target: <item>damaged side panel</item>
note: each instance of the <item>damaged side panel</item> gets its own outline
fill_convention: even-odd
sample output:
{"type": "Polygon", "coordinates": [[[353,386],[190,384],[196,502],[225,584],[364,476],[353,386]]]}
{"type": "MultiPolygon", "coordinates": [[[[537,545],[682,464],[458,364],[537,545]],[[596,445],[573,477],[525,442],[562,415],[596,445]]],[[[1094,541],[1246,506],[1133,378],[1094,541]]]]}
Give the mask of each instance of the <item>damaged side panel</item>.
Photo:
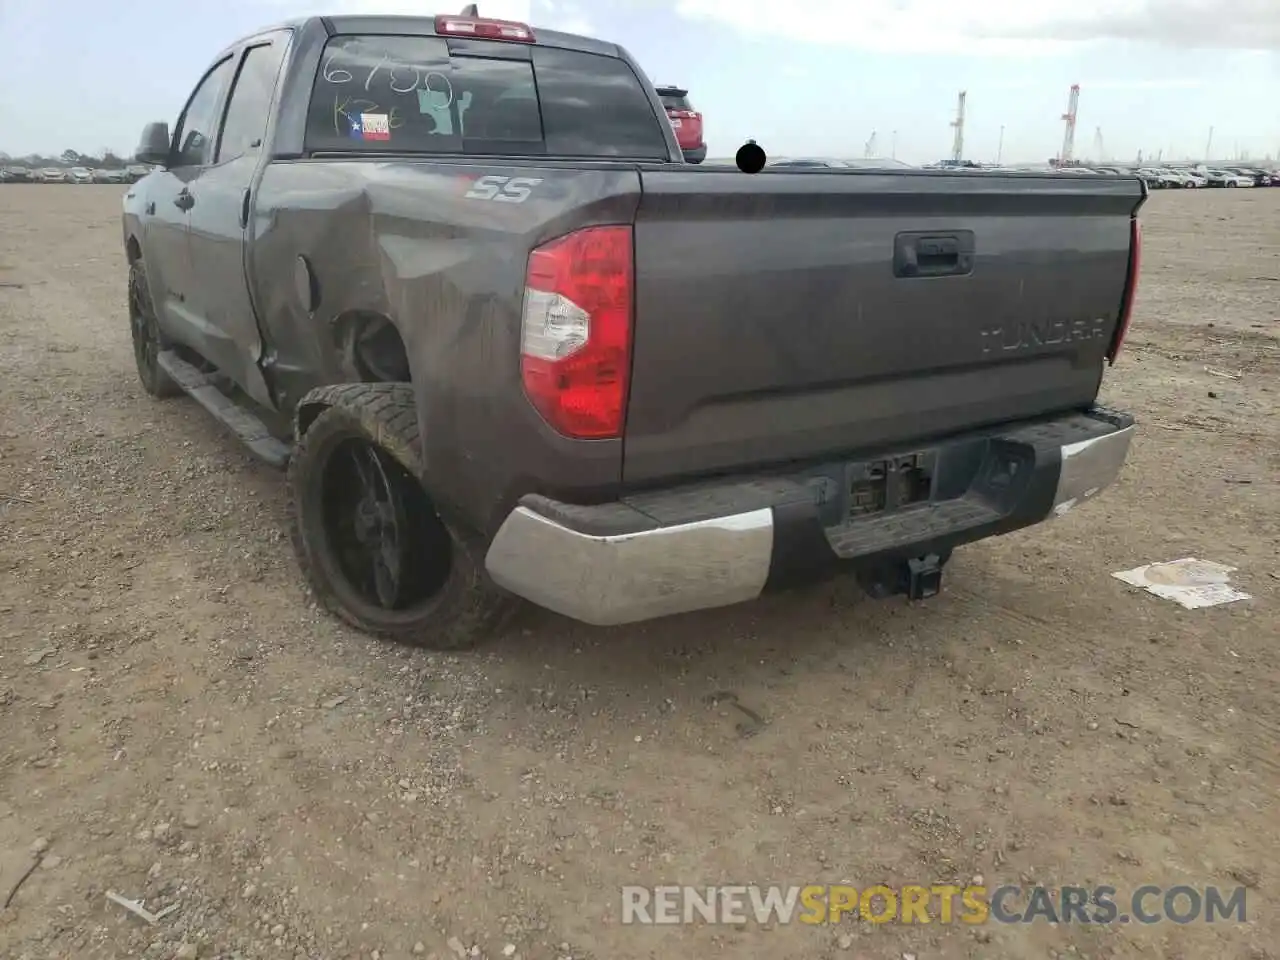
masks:
{"type": "Polygon", "coordinates": [[[386,159],[353,161],[336,159],[275,162],[268,166],[257,193],[252,265],[268,348],[267,363],[283,409],[290,410],[309,388],[352,378],[352,360],[343,343],[353,323],[386,318],[399,334],[418,397],[426,481],[445,512],[482,520],[490,534],[519,495],[532,491],[585,503],[616,496],[621,477],[621,441],[572,441],[556,435],[528,404],[521,386],[519,336],[528,251],[545,241],[587,225],[633,222],[641,193],[636,170],[606,163],[560,168],[508,162],[485,164],[386,159]],[[520,464],[521,474],[503,470],[503,464],[520,464]]]}

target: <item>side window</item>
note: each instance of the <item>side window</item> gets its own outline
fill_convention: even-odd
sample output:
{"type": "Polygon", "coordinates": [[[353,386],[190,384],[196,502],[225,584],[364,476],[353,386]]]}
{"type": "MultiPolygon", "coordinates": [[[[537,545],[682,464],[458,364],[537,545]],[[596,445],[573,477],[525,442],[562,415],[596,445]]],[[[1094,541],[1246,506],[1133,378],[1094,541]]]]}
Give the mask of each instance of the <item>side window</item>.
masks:
{"type": "Polygon", "coordinates": [[[217,121],[216,110],[232,69],[232,58],[228,57],[219,63],[208,73],[195,90],[177,126],[174,142],[175,150],[174,166],[202,165],[211,162],[217,121]]]}
{"type": "Polygon", "coordinates": [[[215,162],[222,163],[255,151],[260,148],[265,135],[271,103],[284,53],[285,45],[281,40],[276,42],[249,47],[242,62],[230,95],[215,162]]]}

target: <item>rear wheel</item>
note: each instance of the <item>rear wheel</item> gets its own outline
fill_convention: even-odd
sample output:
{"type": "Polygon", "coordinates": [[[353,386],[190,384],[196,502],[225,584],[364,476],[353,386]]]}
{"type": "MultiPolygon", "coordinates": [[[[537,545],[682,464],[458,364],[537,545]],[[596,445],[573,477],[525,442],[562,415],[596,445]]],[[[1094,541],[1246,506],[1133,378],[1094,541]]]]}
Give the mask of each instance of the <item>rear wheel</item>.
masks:
{"type": "Polygon", "coordinates": [[[302,572],[320,604],[352,626],[379,637],[437,649],[459,649],[473,646],[497,627],[514,603],[489,585],[471,545],[443,523],[418,477],[420,450],[413,388],[406,384],[356,384],[343,388],[337,403],[320,413],[300,440],[289,463],[292,539],[302,572]]]}
{"type": "Polygon", "coordinates": [[[139,380],[148,394],[157,398],[173,397],[181,393],[180,389],[159,365],[158,354],[164,347],[164,342],[153,307],[144,266],[141,258],[130,262],[128,298],[131,336],[139,380]]]}

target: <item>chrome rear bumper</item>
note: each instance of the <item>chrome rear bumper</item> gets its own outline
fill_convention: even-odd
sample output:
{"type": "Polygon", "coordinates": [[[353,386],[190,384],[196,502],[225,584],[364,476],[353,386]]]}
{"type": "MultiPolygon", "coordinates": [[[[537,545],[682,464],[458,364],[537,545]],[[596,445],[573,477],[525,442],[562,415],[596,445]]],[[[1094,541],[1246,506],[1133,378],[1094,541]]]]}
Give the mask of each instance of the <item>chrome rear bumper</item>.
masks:
{"type": "MultiPolygon", "coordinates": [[[[592,625],[616,625],[751,600],[767,589],[802,579],[824,566],[841,563],[900,563],[913,556],[949,552],[952,547],[1059,517],[1093,497],[1117,478],[1127,457],[1135,429],[1131,418],[1102,410],[964,436],[939,444],[937,449],[972,453],[987,465],[974,470],[963,495],[829,526],[819,515],[814,487],[802,479],[776,478],[730,482],[692,498],[687,489],[599,507],[572,507],[535,497],[527,498],[505,518],[487,551],[485,568],[496,585],[551,610],[592,625]],[[721,503],[723,515],[678,522],[682,503],[721,503]],[[986,469],[999,463],[1009,472],[986,469]]],[[[958,454],[939,461],[962,463],[967,457],[958,454]]]]}
{"type": "Polygon", "coordinates": [[[487,553],[486,565],[492,579],[500,586],[543,607],[593,625],[613,625],[750,600],[760,594],[768,578],[773,545],[773,514],[770,508],[708,520],[617,535],[595,536],[572,530],[519,505],[505,520],[487,553]]]}
{"type": "Polygon", "coordinates": [[[1131,424],[1112,433],[1066,445],[1060,447],[1061,467],[1053,505],[1053,516],[1061,516],[1114,482],[1127,458],[1136,425],[1131,424]]]}

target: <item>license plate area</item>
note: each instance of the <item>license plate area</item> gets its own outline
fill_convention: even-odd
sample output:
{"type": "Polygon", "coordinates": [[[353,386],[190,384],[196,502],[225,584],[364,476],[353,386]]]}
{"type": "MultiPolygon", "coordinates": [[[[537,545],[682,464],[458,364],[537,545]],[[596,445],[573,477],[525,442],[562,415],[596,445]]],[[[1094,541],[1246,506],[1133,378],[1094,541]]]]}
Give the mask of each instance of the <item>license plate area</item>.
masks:
{"type": "Polygon", "coordinates": [[[894,512],[915,504],[927,502],[932,498],[936,456],[926,451],[849,465],[847,472],[847,504],[843,515],[846,522],[873,515],[894,512]]]}
{"type": "Polygon", "coordinates": [[[939,451],[934,449],[865,460],[831,464],[813,470],[796,478],[810,487],[821,523],[827,528],[840,527],[862,520],[895,513],[929,502],[940,496],[957,496],[962,490],[942,490],[938,481],[939,451]]]}

